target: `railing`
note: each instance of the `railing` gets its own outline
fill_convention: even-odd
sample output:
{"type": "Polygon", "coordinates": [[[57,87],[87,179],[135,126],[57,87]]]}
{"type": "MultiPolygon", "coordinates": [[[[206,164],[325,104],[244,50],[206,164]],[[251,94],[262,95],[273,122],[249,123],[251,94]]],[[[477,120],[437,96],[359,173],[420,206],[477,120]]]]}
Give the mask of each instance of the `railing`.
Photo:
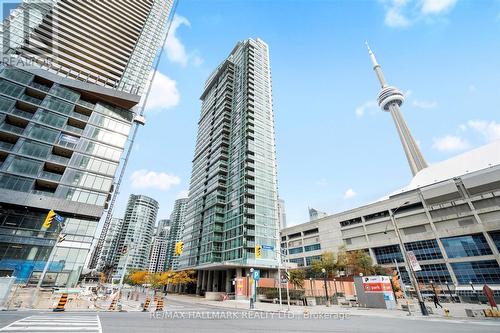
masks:
{"type": "Polygon", "coordinates": [[[6,142],[0,142],[0,149],[7,150],[11,150],[14,145],[14,144],[6,142]]]}
{"type": "Polygon", "coordinates": [[[24,130],[24,128],[19,127],[5,123],[4,123],[0,125],[0,130],[3,130],[17,134],[22,134],[24,130]]]}
{"type": "Polygon", "coordinates": [[[23,95],[22,97],[21,95],[21,100],[29,102],[36,105],[40,105],[42,102],[43,101],[39,99],[28,95],[23,95]]]}
{"type": "Polygon", "coordinates": [[[90,117],[76,112],[71,112],[69,115],[69,116],[83,121],[88,122],[89,118],[90,117]]]}
{"type": "Polygon", "coordinates": [[[50,90],[50,87],[47,86],[39,83],[33,82],[31,82],[30,86],[37,89],[42,91],[47,92],[50,90]]]}
{"type": "Polygon", "coordinates": [[[62,175],[49,172],[45,171],[41,171],[39,174],[39,178],[41,178],[58,182],[61,180],[62,175]]]}
{"type": "Polygon", "coordinates": [[[49,154],[48,160],[64,165],[67,165],[70,159],[65,157],[51,154],[50,156],[49,154]]]}
{"type": "Polygon", "coordinates": [[[78,100],[76,103],[76,104],[84,107],[88,109],[93,110],[95,106],[95,104],[82,100],[78,100]]]}
{"type": "Polygon", "coordinates": [[[11,114],[25,118],[30,119],[32,118],[34,114],[29,112],[23,111],[15,108],[10,111],[11,114]]]}
{"type": "Polygon", "coordinates": [[[54,196],[55,194],[56,193],[46,191],[34,190],[32,190],[31,193],[33,194],[47,196],[54,196]]]}
{"type": "Polygon", "coordinates": [[[83,133],[83,130],[79,128],[69,125],[65,125],[63,128],[64,130],[80,135],[83,133]]]}
{"type": "Polygon", "coordinates": [[[64,141],[60,141],[55,144],[62,147],[74,149],[76,146],[76,144],[71,142],[64,141]]]}

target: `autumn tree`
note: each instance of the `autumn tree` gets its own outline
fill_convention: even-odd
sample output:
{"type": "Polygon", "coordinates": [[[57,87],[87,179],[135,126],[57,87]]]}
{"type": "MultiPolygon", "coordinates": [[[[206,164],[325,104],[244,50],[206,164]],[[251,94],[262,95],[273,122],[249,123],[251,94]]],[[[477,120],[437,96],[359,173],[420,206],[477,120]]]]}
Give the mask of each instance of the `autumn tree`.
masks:
{"type": "Polygon", "coordinates": [[[319,276],[319,275],[323,274],[322,272],[323,268],[325,270],[328,277],[333,276],[334,276],[338,269],[337,268],[336,259],[334,253],[332,252],[327,251],[322,254],[320,259],[318,260],[314,260],[311,265],[312,269],[315,274],[319,276]]]}
{"type": "Polygon", "coordinates": [[[128,284],[135,285],[141,285],[145,283],[146,283],[148,272],[146,271],[131,271],[127,276],[126,281],[128,284]]]}

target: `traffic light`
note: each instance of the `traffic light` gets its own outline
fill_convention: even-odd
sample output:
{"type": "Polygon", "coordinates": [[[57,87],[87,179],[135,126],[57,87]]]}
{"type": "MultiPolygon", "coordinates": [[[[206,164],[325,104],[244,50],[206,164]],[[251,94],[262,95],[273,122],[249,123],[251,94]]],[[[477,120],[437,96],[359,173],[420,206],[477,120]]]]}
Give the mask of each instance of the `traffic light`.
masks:
{"type": "Polygon", "coordinates": [[[50,210],[46,217],[45,222],[44,220],[43,226],[44,228],[49,229],[51,226],[53,222],[53,221],[57,214],[53,211],[55,210],[50,210]]]}
{"type": "Polygon", "coordinates": [[[256,258],[261,258],[262,253],[262,249],[260,245],[255,245],[255,258],[258,259],[256,258]]]}
{"type": "Polygon", "coordinates": [[[184,243],[181,241],[180,241],[176,243],[175,248],[175,254],[177,255],[181,255],[183,253],[183,249],[184,243]]]}

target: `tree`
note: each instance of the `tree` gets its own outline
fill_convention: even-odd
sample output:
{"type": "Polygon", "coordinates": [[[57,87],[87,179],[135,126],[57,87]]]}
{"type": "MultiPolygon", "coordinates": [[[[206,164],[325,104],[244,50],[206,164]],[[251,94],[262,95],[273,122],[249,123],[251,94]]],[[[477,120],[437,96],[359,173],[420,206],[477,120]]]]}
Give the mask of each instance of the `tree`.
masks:
{"type": "Polygon", "coordinates": [[[357,275],[360,273],[367,275],[373,273],[373,265],[371,257],[365,252],[361,250],[356,250],[347,252],[347,264],[346,275],[357,275]]]}
{"type": "Polygon", "coordinates": [[[132,285],[141,285],[145,283],[146,283],[148,272],[146,271],[132,271],[127,275],[126,282],[132,285]]]}
{"type": "Polygon", "coordinates": [[[172,284],[177,285],[181,285],[191,283],[195,281],[196,280],[192,277],[194,276],[194,271],[178,271],[180,272],[175,272],[172,278],[172,284]]]}
{"type": "Polygon", "coordinates": [[[294,288],[302,289],[304,286],[304,280],[306,276],[306,271],[303,269],[295,269],[289,271],[289,282],[290,282],[296,287],[294,288]]]}
{"type": "Polygon", "coordinates": [[[337,268],[335,256],[333,252],[331,252],[327,251],[322,254],[320,259],[318,260],[314,260],[311,265],[312,269],[316,274],[317,275],[321,276],[323,274],[321,270],[325,269],[327,276],[327,277],[334,276],[337,271],[337,268]]]}

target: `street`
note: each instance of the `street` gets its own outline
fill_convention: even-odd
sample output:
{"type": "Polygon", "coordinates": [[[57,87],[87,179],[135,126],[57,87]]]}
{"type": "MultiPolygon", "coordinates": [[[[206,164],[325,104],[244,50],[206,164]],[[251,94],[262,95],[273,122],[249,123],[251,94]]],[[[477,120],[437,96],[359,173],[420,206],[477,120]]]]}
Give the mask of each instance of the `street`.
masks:
{"type": "Polygon", "coordinates": [[[451,332],[455,333],[476,331],[487,332],[498,332],[500,328],[500,321],[488,320],[477,321],[446,319],[394,318],[356,315],[336,318],[330,315],[323,318],[281,314],[265,312],[249,312],[241,310],[235,310],[171,300],[167,298],[166,311],[154,314],[139,312],[66,312],[59,313],[35,311],[0,312],[0,332],[103,332],[107,333],[120,332],[190,332],[298,332],[401,332],[402,328],[407,332],[451,332]]]}

